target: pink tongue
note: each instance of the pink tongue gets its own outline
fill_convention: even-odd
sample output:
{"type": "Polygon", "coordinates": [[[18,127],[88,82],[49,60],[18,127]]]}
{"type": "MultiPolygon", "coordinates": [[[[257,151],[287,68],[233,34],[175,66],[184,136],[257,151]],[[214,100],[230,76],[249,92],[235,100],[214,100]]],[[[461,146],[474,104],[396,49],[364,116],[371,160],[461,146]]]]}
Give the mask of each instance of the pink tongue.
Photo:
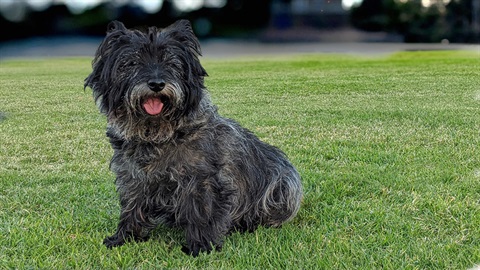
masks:
{"type": "Polygon", "coordinates": [[[156,115],[160,113],[161,113],[164,104],[162,103],[160,99],[156,98],[151,98],[147,100],[146,100],[143,106],[146,112],[150,115],[156,115]]]}

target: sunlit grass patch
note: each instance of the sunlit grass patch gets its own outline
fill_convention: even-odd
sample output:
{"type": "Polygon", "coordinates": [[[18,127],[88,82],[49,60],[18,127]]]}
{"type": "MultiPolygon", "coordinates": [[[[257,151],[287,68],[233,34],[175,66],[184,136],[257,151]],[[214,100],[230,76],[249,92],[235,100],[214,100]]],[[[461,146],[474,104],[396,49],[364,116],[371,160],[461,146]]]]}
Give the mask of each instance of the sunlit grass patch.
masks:
{"type": "Polygon", "coordinates": [[[480,262],[480,144],[479,55],[472,52],[433,52],[402,52],[383,58],[370,58],[341,55],[284,56],[230,60],[204,59],[203,63],[209,74],[206,84],[221,114],[235,119],[266,141],[284,150],[302,175],[305,194],[301,210],[294,220],[279,229],[261,229],[251,234],[234,234],[227,238],[222,251],[192,258],[179,251],[184,239],[182,231],[159,227],[148,242],[129,244],[109,251],[101,244],[104,237],[114,232],[119,210],[113,175],[108,169],[111,150],[105,135],[106,120],[96,109],[89,89],[83,91],[83,80],[90,71],[90,58],[0,61],[0,268],[39,268],[54,269],[77,268],[137,268],[310,269],[466,269],[480,262]]]}

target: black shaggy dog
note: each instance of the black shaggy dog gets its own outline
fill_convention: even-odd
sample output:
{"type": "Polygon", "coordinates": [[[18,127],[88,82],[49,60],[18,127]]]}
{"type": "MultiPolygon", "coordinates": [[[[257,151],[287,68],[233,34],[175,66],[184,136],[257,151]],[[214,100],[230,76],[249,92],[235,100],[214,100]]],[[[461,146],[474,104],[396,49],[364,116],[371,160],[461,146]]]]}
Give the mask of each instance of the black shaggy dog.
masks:
{"type": "Polygon", "coordinates": [[[107,35],[99,47],[92,63],[93,71],[85,80],[85,87],[91,87],[98,109],[108,117],[107,134],[114,152],[110,167],[116,175],[116,184],[120,198],[121,212],[117,232],[103,241],[108,248],[122,245],[129,240],[146,240],[151,230],[161,223],[182,228],[186,234],[186,246],[181,250],[196,257],[202,251],[209,251],[213,248],[220,249],[225,235],[232,231],[254,231],[259,225],[276,227],[293,218],[299,210],[302,194],[302,189],[299,174],[280,150],[261,141],[253,134],[232,120],[221,117],[211,102],[204,84],[204,77],[208,75],[197,58],[201,55],[199,43],[188,21],[182,20],[162,30],[152,27],[144,31],[126,29],[122,23],[114,21],[109,25],[107,35]]]}

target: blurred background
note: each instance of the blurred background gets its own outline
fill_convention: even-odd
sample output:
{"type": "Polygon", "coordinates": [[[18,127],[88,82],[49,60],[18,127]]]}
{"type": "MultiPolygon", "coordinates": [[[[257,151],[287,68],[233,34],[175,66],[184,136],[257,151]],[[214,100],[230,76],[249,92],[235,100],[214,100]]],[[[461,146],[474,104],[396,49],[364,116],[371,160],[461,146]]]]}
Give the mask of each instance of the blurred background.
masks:
{"type": "Polygon", "coordinates": [[[203,40],[221,39],[251,41],[266,43],[311,42],[346,42],[453,43],[474,44],[480,42],[480,0],[0,0],[0,50],[7,50],[20,41],[34,39],[36,43],[61,37],[75,37],[75,43],[81,43],[89,38],[99,38],[105,34],[106,26],[111,20],[120,20],[129,28],[150,25],[163,27],[181,18],[190,20],[198,37],[203,40]]]}

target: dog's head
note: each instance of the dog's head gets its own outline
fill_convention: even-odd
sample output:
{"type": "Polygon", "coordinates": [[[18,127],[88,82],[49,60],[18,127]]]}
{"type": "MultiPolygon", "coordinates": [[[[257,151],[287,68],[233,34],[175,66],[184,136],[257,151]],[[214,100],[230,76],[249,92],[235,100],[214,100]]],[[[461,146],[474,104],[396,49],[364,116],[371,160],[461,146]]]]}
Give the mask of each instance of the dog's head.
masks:
{"type": "Polygon", "coordinates": [[[110,117],[128,114],[130,119],[139,120],[143,119],[172,121],[188,114],[197,108],[204,93],[204,76],[208,75],[201,65],[198,58],[201,54],[199,42],[192,30],[190,23],[185,20],[180,20],[164,29],[151,27],[143,31],[128,29],[120,22],[116,21],[111,22],[108,27],[107,35],[98,48],[92,63],[93,71],[85,80],[85,86],[92,88],[94,97],[101,112],[110,117]]]}

